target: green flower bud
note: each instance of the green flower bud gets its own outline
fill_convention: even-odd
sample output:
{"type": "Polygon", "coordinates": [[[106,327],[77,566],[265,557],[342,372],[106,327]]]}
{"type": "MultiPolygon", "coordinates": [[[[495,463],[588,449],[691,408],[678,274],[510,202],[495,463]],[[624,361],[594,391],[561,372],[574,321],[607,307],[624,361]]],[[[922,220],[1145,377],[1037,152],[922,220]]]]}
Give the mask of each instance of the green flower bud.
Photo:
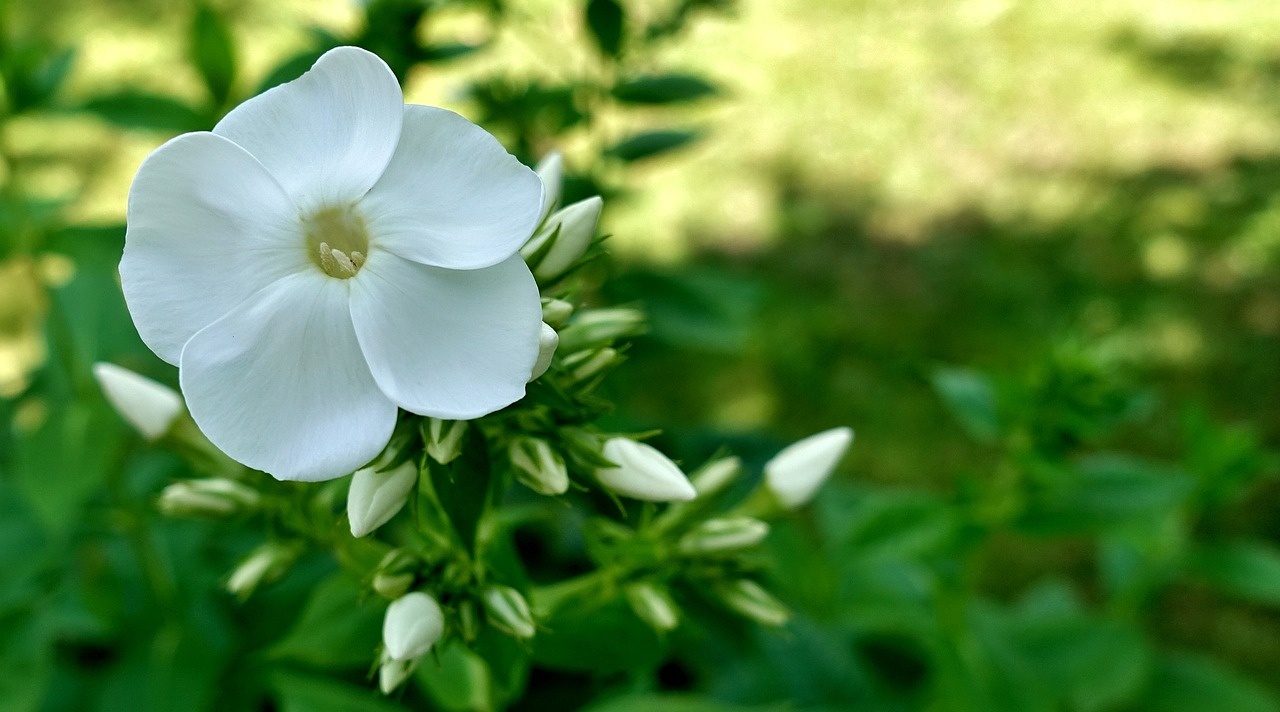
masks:
{"type": "Polygon", "coordinates": [[[765,522],[747,517],[713,519],[703,522],[682,537],[678,545],[680,553],[693,556],[733,552],[754,546],[764,539],[770,529],[765,522]]]}
{"type": "Polygon", "coordinates": [[[164,515],[178,517],[226,517],[255,510],[260,502],[260,495],[258,491],[240,482],[222,478],[182,481],[167,486],[161,493],[157,501],[157,507],[164,515]]]}
{"type": "Polygon", "coordinates": [[[561,455],[555,451],[547,441],[537,438],[521,436],[512,439],[508,452],[511,464],[519,481],[540,494],[549,495],[559,495],[567,491],[569,484],[568,474],[565,462],[561,455]]]}
{"type": "Polygon", "coordinates": [[[396,549],[387,553],[380,562],[374,574],[372,581],[372,587],[381,597],[392,600],[397,599],[407,593],[415,582],[417,577],[418,559],[406,550],[396,549]]]}
{"type": "Polygon", "coordinates": [[[276,542],[268,542],[255,550],[232,571],[226,585],[227,590],[242,600],[247,599],[260,585],[277,579],[283,575],[294,562],[300,553],[300,546],[276,542]]]}
{"type": "Polygon", "coordinates": [[[570,374],[574,381],[580,383],[588,381],[604,372],[608,368],[616,364],[619,358],[617,351],[612,348],[603,348],[593,352],[580,352],[564,360],[564,367],[570,370],[570,374]]]}
{"type": "Polygon", "coordinates": [[[741,460],[731,455],[705,464],[691,476],[691,481],[700,498],[707,498],[724,490],[737,478],[741,471],[741,460]]]}
{"type": "Polygon", "coordinates": [[[640,334],[645,331],[646,317],[642,311],[632,308],[619,307],[613,308],[593,309],[579,312],[570,325],[560,330],[560,344],[564,353],[571,353],[586,349],[610,345],[620,339],[640,334]]]}
{"type": "Polygon", "coordinates": [[[638,617],[661,634],[675,629],[679,623],[678,608],[668,594],[651,583],[645,582],[636,582],[625,587],[625,594],[629,604],[638,617]]]}
{"type": "Polygon", "coordinates": [[[782,626],[790,617],[790,613],[786,607],[756,582],[748,579],[740,579],[722,583],[716,587],[716,593],[719,599],[726,607],[743,616],[764,625],[773,626],[782,626]]]}
{"type": "Polygon", "coordinates": [[[553,328],[559,328],[567,321],[574,311],[574,306],[570,303],[566,301],[558,299],[547,299],[543,298],[542,303],[543,321],[553,328]]]}
{"type": "Polygon", "coordinates": [[[434,460],[440,464],[445,465],[457,458],[461,453],[463,442],[468,426],[468,421],[454,420],[444,420],[436,418],[429,418],[423,432],[427,454],[434,460]]]}
{"type": "Polygon", "coordinates": [[[482,595],[482,601],[488,621],[491,625],[507,634],[520,639],[532,638],[536,632],[535,623],[527,601],[516,589],[506,586],[494,585],[486,588],[482,595]]]}

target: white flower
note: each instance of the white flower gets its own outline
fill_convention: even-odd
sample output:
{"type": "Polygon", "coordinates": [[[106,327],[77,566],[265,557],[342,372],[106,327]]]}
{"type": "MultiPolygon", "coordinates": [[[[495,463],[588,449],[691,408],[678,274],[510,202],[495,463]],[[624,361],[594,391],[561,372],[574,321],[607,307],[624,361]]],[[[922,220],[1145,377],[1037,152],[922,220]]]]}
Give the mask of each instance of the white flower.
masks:
{"type": "Polygon", "coordinates": [[[184,409],[182,399],[177,392],[155,381],[113,364],[102,362],[93,364],[93,373],[109,402],[123,418],[149,440],[156,440],[167,432],[184,409]]]}
{"type": "Polygon", "coordinates": [[[853,441],[854,433],[849,427],[838,427],[802,439],[785,448],[764,465],[765,483],[782,505],[790,510],[807,503],[830,475],[853,441]]]}
{"type": "Polygon", "coordinates": [[[390,660],[407,661],[422,657],[438,642],[444,631],[443,611],[434,598],[427,593],[416,591],[402,596],[389,605],[384,618],[383,639],[386,655],[390,660]]]}
{"type": "Polygon", "coordinates": [[[353,475],[348,494],[348,517],[352,536],[358,538],[365,536],[384,524],[397,514],[404,505],[419,476],[417,464],[411,460],[387,471],[377,471],[374,467],[360,469],[353,475]]]}
{"type": "Polygon", "coordinates": [[[651,446],[624,437],[615,437],[607,441],[602,449],[604,457],[619,466],[597,470],[597,478],[606,487],[617,494],[647,501],[673,501],[692,500],[697,493],[677,465],[663,454],[651,446]]]}
{"type": "Polygon", "coordinates": [[[303,77],[248,100],[209,131],[184,134],[161,146],[142,164],[130,191],[125,252],[120,269],[126,299],[141,337],[162,359],[179,366],[182,389],[195,422],[227,455],[281,479],[321,481],[350,473],[375,457],[389,441],[398,409],[451,420],[480,417],[520,399],[538,353],[541,312],[537,284],[517,251],[537,226],[542,198],[541,181],[482,129],[443,109],[405,104],[394,75],[379,58],[359,48],[343,47],[327,52],[303,77]]]}

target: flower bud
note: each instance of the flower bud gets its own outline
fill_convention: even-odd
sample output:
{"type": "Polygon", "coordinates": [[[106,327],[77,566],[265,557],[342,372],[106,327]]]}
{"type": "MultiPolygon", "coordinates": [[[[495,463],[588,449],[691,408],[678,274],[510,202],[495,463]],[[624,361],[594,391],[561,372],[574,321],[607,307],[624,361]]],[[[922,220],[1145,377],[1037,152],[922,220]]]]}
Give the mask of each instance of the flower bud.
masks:
{"type": "Polygon", "coordinates": [[[487,587],[481,596],[488,622],[496,628],[514,637],[522,639],[532,638],[536,632],[535,622],[526,600],[518,591],[511,587],[494,585],[487,587]]]}
{"type": "Polygon", "coordinates": [[[756,582],[748,579],[739,579],[734,581],[723,583],[716,587],[716,592],[721,602],[728,608],[741,615],[764,625],[779,626],[785,623],[790,617],[790,613],[786,607],[756,582]]]}
{"type": "Polygon", "coordinates": [[[687,555],[704,555],[730,552],[754,546],[764,539],[770,529],[766,523],[749,517],[734,517],[736,518],[713,519],[703,522],[681,538],[678,548],[681,553],[687,555]]]}
{"type": "Polygon", "coordinates": [[[463,442],[468,426],[468,421],[458,420],[444,420],[437,418],[428,418],[426,426],[423,433],[426,452],[430,457],[441,465],[445,465],[457,458],[461,453],[463,442]]]}
{"type": "Polygon", "coordinates": [[[389,695],[402,684],[406,681],[416,666],[419,659],[401,660],[396,660],[389,657],[384,653],[381,659],[379,669],[379,689],[384,695],[389,695]]]}
{"type": "Polygon", "coordinates": [[[223,478],[180,481],[169,485],[161,493],[157,502],[158,509],[167,516],[180,517],[225,517],[254,510],[260,502],[260,495],[257,490],[239,482],[223,478]]]}
{"type": "Polygon", "coordinates": [[[707,498],[724,490],[737,478],[741,471],[741,460],[733,456],[729,456],[704,464],[691,478],[691,482],[700,498],[707,498]]]}
{"type": "Polygon", "coordinates": [[[378,471],[371,467],[359,470],[353,475],[348,494],[348,517],[352,535],[357,538],[365,536],[387,522],[400,511],[417,482],[419,474],[417,464],[411,460],[387,471],[378,471]]]}
{"type": "Polygon", "coordinates": [[[521,436],[513,439],[509,447],[509,457],[518,480],[536,492],[546,495],[559,495],[567,491],[569,484],[568,473],[564,459],[543,439],[521,436]]]}
{"type": "Polygon", "coordinates": [[[395,600],[407,593],[416,581],[419,562],[417,558],[404,549],[396,549],[387,553],[379,563],[372,580],[372,586],[376,593],[386,599],[395,600]]]}
{"type": "Polygon", "coordinates": [[[535,168],[535,172],[541,180],[543,185],[543,199],[539,219],[540,225],[558,204],[561,196],[562,186],[563,158],[559,151],[551,151],[542,158],[535,168]]]}
{"type": "Polygon", "coordinates": [[[638,617],[661,634],[675,629],[679,622],[678,609],[667,593],[649,582],[635,582],[626,587],[625,594],[629,604],[638,617]]]}
{"type": "Polygon", "coordinates": [[[597,224],[602,208],[602,199],[597,195],[568,206],[550,215],[542,226],[520,251],[539,282],[549,282],[565,273],[585,254],[595,237],[597,224]]]}
{"type": "Polygon", "coordinates": [[[257,548],[232,571],[226,585],[227,590],[242,600],[247,599],[262,584],[280,578],[301,552],[298,546],[276,542],[269,542],[257,548]]]}
{"type": "Polygon", "coordinates": [[[559,337],[556,331],[547,323],[543,322],[539,338],[539,352],[529,380],[533,381],[542,376],[549,368],[559,343],[559,337]]]}
{"type": "Polygon", "coordinates": [[[101,362],[93,364],[93,373],[107,399],[119,414],[148,440],[156,440],[167,433],[184,409],[182,398],[177,392],[155,381],[110,363],[101,362]]]}
{"type": "Polygon", "coordinates": [[[559,328],[567,321],[574,311],[574,306],[569,302],[559,299],[543,299],[542,304],[542,312],[544,321],[553,328],[559,328]]]}
{"type": "Polygon", "coordinates": [[[612,348],[603,348],[593,352],[580,352],[564,360],[564,366],[570,370],[570,374],[574,381],[580,383],[588,381],[601,374],[604,370],[617,363],[619,356],[616,350],[612,348]]]}
{"type": "Polygon", "coordinates": [[[603,455],[617,466],[598,470],[596,474],[598,481],[608,489],[620,495],[648,501],[680,501],[693,499],[696,495],[694,488],[675,463],[653,447],[624,437],[615,437],[606,442],[603,449],[603,455]]]}
{"type": "Polygon", "coordinates": [[[849,427],[838,427],[802,439],[785,448],[764,465],[765,484],[782,505],[788,509],[794,509],[807,503],[830,475],[853,441],[854,433],[849,427]]]}
{"type": "Polygon", "coordinates": [[[619,307],[586,310],[578,313],[572,323],[560,331],[560,343],[565,353],[571,353],[590,348],[610,345],[620,338],[637,335],[645,331],[646,317],[643,312],[633,308],[619,307]]]}
{"type": "Polygon", "coordinates": [[[424,656],[440,640],[444,631],[444,613],[434,597],[420,591],[415,591],[398,598],[388,606],[383,623],[383,641],[386,655],[390,660],[401,661],[413,660],[424,656]]]}

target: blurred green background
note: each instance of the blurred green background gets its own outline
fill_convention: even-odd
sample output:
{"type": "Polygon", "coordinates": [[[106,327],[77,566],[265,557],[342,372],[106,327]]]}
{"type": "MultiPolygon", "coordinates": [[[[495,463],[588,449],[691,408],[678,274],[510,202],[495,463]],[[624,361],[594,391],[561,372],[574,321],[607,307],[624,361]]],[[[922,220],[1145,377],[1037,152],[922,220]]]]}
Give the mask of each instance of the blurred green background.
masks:
{"type": "MultiPolygon", "coordinates": [[[[133,331],[115,283],[129,180],[142,158],[171,135],[207,128],[239,101],[302,72],[326,47],[353,42],[378,52],[402,78],[408,101],[451,107],[488,127],[528,163],[558,147],[573,172],[568,195],[605,194],[609,256],[581,272],[583,302],[643,305],[652,321],[605,390],[619,404],[608,422],[619,429],[663,428],[662,445],[694,464],[725,443],[756,466],[788,441],[837,424],[856,427],[858,443],[811,511],[770,535],[769,582],[798,615],[786,632],[757,631],[697,609],[660,651],[604,673],[536,661],[516,709],[684,710],[805,709],[1280,711],[1280,462],[1273,451],[1280,428],[1280,5],[1264,0],[1017,2],[1013,0],[751,0],[228,2],[12,0],[0,6],[0,419],[0,710],[475,709],[476,702],[424,682],[398,701],[378,700],[363,681],[377,637],[377,616],[359,615],[340,633],[314,632],[331,611],[358,610],[354,595],[315,587],[333,564],[313,556],[282,582],[242,606],[219,589],[221,577],[262,535],[252,524],[165,521],[153,509],[163,484],[190,474],[179,458],[139,441],[106,406],[88,372],[93,360],[110,360],[173,385],[177,374],[148,353],[133,331]]],[[[563,532],[531,530],[518,541],[531,569],[571,571],[582,555],[563,532]]]]}

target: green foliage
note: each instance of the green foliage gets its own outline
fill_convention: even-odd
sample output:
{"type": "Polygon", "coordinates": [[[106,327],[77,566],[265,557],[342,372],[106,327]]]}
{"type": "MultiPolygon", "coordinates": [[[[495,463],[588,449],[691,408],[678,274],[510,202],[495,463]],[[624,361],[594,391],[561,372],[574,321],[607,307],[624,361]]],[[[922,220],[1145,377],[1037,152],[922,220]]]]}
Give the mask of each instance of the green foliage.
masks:
{"type": "MultiPolygon", "coordinates": [[[[990,323],[901,322],[893,301],[914,290],[964,291],[970,272],[1002,283],[1001,305],[1016,301],[1028,266],[976,243],[972,263],[943,261],[936,283],[904,272],[901,255],[867,248],[862,225],[832,227],[841,240],[818,255],[805,252],[804,199],[781,177],[780,250],[669,269],[590,264],[560,296],[579,302],[643,304],[650,328],[609,334],[607,346],[564,332],[573,348],[629,348],[632,387],[572,379],[563,360],[529,389],[530,410],[469,429],[461,459],[430,464],[418,496],[379,539],[349,540],[342,528],[343,485],[302,487],[245,478],[267,495],[262,510],[218,523],[165,521],[152,506],[166,483],[194,476],[193,464],[144,444],[108,409],[88,374],[91,362],[108,359],[172,383],[173,370],[155,360],[135,336],[115,280],[123,229],[76,225],[68,204],[37,193],[42,174],[67,167],[34,161],[0,140],[7,170],[0,193],[0,241],[6,261],[67,257],[76,267],[67,282],[35,282],[43,366],[0,406],[0,711],[162,709],[398,710],[588,709],[592,712],[869,709],[961,711],[1278,710],[1274,652],[1244,655],[1196,641],[1168,620],[1259,611],[1273,632],[1280,599],[1280,544],[1257,502],[1274,498],[1274,422],[1222,422],[1223,403],[1183,410],[1178,399],[1156,406],[1140,375],[1072,326],[1063,340],[1032,319],[1038,349],[1008,341],[1010,310],[994,309],[990,323]],[[776,523],[765,557],[668,565],[650,537],[653,511],[573,494],[575,509],[530,500],[503,463],[505,418],[564,453],[575,482],[601,467],[595,422],[616,394],[625,405],[604,422],[617,430],[647,428],[646,404],[659,403],[676,419],[775,407],[777,430],[799,432],[832,413],[874,415],[912,440],[891,455],[905,463],[928,462],[913,486],[891,485],[872,459],[859,461],[860,484],[833,482],[801,521],[776,523]],[[439,587],[451,620],[473,620],[418,666],[402,699],[380,697],[368,680],[385,606],[370,584],[394,550],[411,551],[416,564],[394,574],[439,587]],[[690,581],[713,580],[725,571],[768,584],[797,615],[785,634],[748,629],[690,581]],[[268,535],[308,547],[287,575],[242,605],[222,590],[228,572],[268,535]],[[528,644],[494,632],[469,595],[490,580],[510,584],[535,600],[540,630],[528,644]],[[632,578],[661,586],[680,609],[683,627],[664,635],[640,618],[619,591],[632,578]],[[893,278],[869,288],[828,274],[844,259],[866,260],[893,278]],[[729,381],[736,397],[767,376],[783,386],[757,401],[711,398],[701,385],[729,381]],[[457,538],[465,555],[404,525],[409,520],[457,538]],[[859,299],[857,316],[829,303],[836,293],[859,299]],[[880,366],[872,378],[850,367],[849,353],[880,366]],[[1187,595],[1208,602],[1189,612],[1175,605],[1187,595]],[[656,346],[684,354],[685,361],[663,360],[656,346]],[[850,411],[851,391],[871,410],[850,411]],[[746,376],[724,366],[748,361],[746,376]]],[[[531,30],[512,3],[372,0],[348,35],[313,27],[305,43],[254,75],[231,6],[195,2],[174,28],[202,98],[182,98],[142,85],[70,93],[67,79],[88,57],[2,7],[3,119],[90,116],[149,140],[211,127],[236,102],[300,75],[329,47],[353,42],[379,53],[400,77],[489,53],[500,33],[531,30]],[[460,39],[435,30],[452,11],[475,12],[484,28],[460,39]]],[[[718,0],[653,3],[589,0],[573,6],[592,60],[528,78],[480,64],[461,88],[481,121],[530,164],[551,148],[573,146],[565,202],[587,194],[624,195],[646,161],[676,157],[714,129],[683,129],[685,105],[731,100],[731,83],[667,66],[663,43],[678,42],[696,14],[730,7],[718,0]]],[[[1236,168],[1228,187],[1196,186],[1234,211],[1260,205],[1239,227],[1266,257],[1276,209],[1266,162],[1236,168]],[[1235,183],[1265,183],[1258,197],[1235,183]]],[[[758,480],[760,462],[780,444],[773,435],[735,433],[749,473],[722,496],[731,505],[758,480]]],[[[1064,295],[1095,277],[1027,238],[1015,250],[1055,269],[1064,295]]],[[[711,436],[700,421],[662,436],[688,464],[703,460],[711,436]]],[[[1125,309],[1155,311],[1169,287],[1124,285],[1145,294],[1125,309]]],[[[1120,185],[1125,205],[1174,177],[1120,185]]],[[[1204,226],[1206,240],[1237,222],[1232,213],[1204,226]]],[[[1229,306],[1265,312],[1264,291],[1229,306]]],[[[1123,50],[1159,57],[1130,37],[1123,50]]],[[[1199,69],[1227,72],[1220,57],[1199,69]]],[[[415,431],[411,456],[426,459],[415,431]]],[[[1135,208],[1120,222],[1148,220],[1135,208]]]]}

